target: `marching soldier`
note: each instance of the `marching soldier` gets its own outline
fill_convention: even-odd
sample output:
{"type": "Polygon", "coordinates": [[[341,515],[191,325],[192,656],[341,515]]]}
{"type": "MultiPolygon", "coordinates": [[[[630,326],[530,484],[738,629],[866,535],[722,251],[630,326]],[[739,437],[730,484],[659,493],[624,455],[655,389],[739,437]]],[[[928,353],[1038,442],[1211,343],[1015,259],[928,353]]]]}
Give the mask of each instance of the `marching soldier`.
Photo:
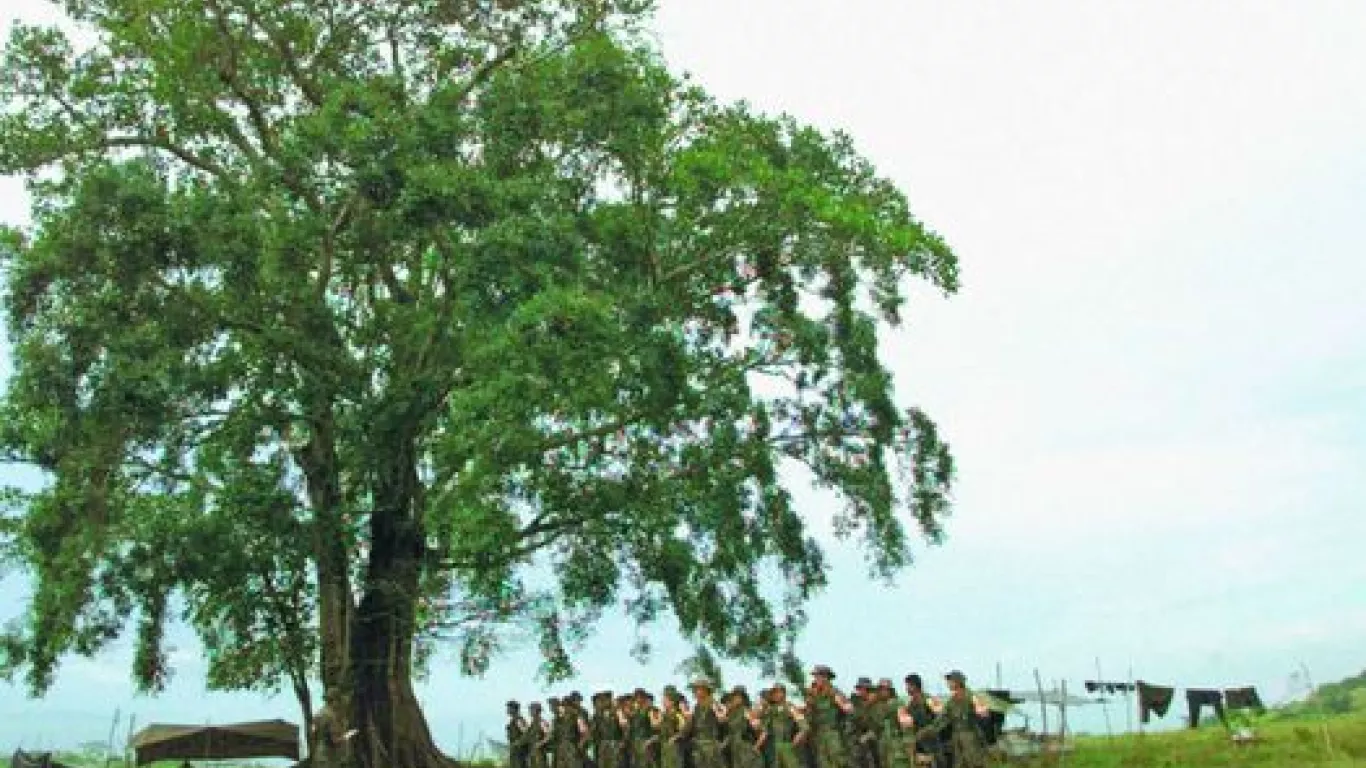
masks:
{"type": "Polygon", "coordinates": [[[578,692],[572,692],[560,702],[562,715],[555,728],[555,768],[585,768],[586,748],[591,734],[586,715],[581,705],[582,698],[578,692]]]}
{"type": "Polygon", "coordinates": [[[548,761],[550,768],[559,768],[558,759],[558,741],[564,717],[564,709],[561,699],[557,697],[550,697],[547,701],[550,716],[549,731],[547,735],[547,744],[549,757],[548,761]]]}
{"type": "Polygon", "coordinates": [[[550,734],[549,727],[543,718],[542,705],[538,702],[531,702],[528,706],[529,717],[525,728],[520,737],[520,745],[524,753],[527,768],[548,768],[547,748],[550,743],[550,734]]]}
{"type": "Polygon", "coordinates": [[[882,768],[911,768],[902,738],[900,713],[901,705],[891,679],[884,678],[879,681],[874,693],[873,714],[872,719],[879,762],[882,768]]]}
{"type": "Polygon", "coordinates": [[[851,708],[846,724],[851,758],[854,768],[878,768],[876,756],[876,735],[873,725],[872,681],[867,677],[860,677],[856,682],[851,700],[851,708]]]}
{"type": "Polygon", "coordinates": [[[928,734],[917,739],[916,730],[934,722],[936,714],[932,709],[930,701],[924,691],[921,677],[917,674],[910,674],[905,677],[906,702],[901,711],[905,748],[913,765],[927,764],[938,768],[944,764],[939,734],[928,734]]]}
{"type": "Polygon", "coordinates": [[[628,739],[630,747],[630,768],[655,768],[655,729],[652,716],[653,698],[651,694],[642,688],[638,688],[634,691],[628,719],[628,739]]]}
{"type": "Polygon", "coordinates": [[[772,768],[806,768],[799,751],[809,736],[806,720],[788,700],[785,686],[778,682],[767,692],[767,700],[762,711],[762,724],[761,747],[768,746],[772,754],[772,768]]]}
{"type": "Polygon", "coordinates": [[[725,762],[721,747],[722,727],[724,712],[720,705],[714,698],[714,687],[710,681],[703,678],[694,681],[691,686],[696,700],[691,716],[687,720],[683,735],[690,741],[692,750],[692,768],[725,768],[725,762]]]}
{"type": "Polygon", "coordinates": [[[508,746],[510,768],[527,768],[528,753],[524,747],[524,741],[523,736],[527,728],[527,723],[520,713],[520,703],[514,700],[506,703],[506,711],[508,719],[506,726],[506,742],[508,746]]]}
{"type": "Polygon", "coordinates": [[[756,745],[757,728],[751,708],[752,702],[745,686],[735,686],[729,694],[725,703],[725,742],[730,768],[761,768],[762,757],[756,745]]]}
{"type": "Polygon", "coordinates": [[[852,704],[834,685],[835,674],[831,668],[825,665],[817,665],[812,671],[813,681],[806,695],[806,712],[812,735],[816,768],[851,768],[844,740],[843,722],[852,710],[852,704]]]}
{"type": "Polygon", "coordinates": [[[916,730],[917,741],[926,734],[942,735],[947,731],[949,736],[954,768],[986,768],[986,748],[974,702],[966,684],[966,677],[956,669],[945,676],[951,693],[933,722],[916,730]]]}
{"type": "Polygon", "coordinates": [[[664,689],[663,708],[653,715],[653,723],[659,750],[659,768],[684,768],[685,764],[681,741],[686,724],[687,717],[681,692],[671,684],[664,689]]]}
{"type": "Polygon", "coordinates": [[[592,698],[594,709],[591,723],[592,739],[596,768],[622,768],[622,764],[625,730],[623,717],[616,707],[611,691],[602,691],[594,694],[592,698]]]}

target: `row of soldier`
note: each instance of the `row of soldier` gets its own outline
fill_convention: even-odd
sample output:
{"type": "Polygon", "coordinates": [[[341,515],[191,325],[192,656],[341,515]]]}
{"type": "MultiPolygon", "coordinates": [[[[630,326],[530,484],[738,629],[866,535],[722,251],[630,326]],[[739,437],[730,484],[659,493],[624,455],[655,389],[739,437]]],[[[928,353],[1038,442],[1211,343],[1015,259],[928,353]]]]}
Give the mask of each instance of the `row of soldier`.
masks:
{"type": "Polygon", "coordinates": [[[925,695],[919,675],[905,677],[905,698],[900,697],[889,679],[874,685],[865,677],[857,682],[852,696],[847,696],[834,684],[836,674],[823,664],[812,669],[812,684],[802,692],[801,703],[793,701],[782,683],[763,691],[757,705],[741,685],[720,696],[704,678],[691,683],[692,701],[673,685],[665,688],[661,702],[643,688],[619,697],[606,690],[593,695],[589,712],[578,693],[548,700],[549,712],[533,701],[523,717],[519,702],[508,702],[508,740],[511,768],[914,768],[973,768],[985,764],[989,714],[982,700],[971,693],[961,672],[946,674],[950,695],[944,700],[925,695]]]}

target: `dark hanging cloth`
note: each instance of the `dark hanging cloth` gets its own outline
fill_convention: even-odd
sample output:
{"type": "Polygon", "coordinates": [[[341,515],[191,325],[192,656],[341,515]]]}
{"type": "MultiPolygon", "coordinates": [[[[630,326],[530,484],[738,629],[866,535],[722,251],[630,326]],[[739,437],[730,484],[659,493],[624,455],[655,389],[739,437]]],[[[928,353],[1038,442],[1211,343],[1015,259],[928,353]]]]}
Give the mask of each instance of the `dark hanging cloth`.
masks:
{"type": "Polygon", "coordinates": [[[1226,689],[1224,693],[1225,705],[1230,710],[1250,710],[1259,715],[1263,714],[1266,710],[1255,687],[1243,687],[1245,688],[1226,689]]]}
{"type": "Polygon", "coordinates": [[[1188,702],[1189,716],[1189,728],[1195,728],[1199,727],[1199,714],[1206,705],[1212,707],[1221,722],[1226,722],[1223,697],[1219,690],[1193,689],[1188,689],[1186,693],[1188,702]]]}
{"type": "MultiPolygon", "coordinates": [[[[989,711],[983,722],[983,729],[985,738],[988,745],[996,744],[1003,732],[1006,716],[1006,712],[999,712],[993,709],[989,711]]],[[[1013,704],[1023,703],[1022,699],[1012,698],[1010,691],[1002,689],[984,689],[985,693],[1001,701],[1013,704]]]]}
{"type": "Polygon", "coordinates": [[[1087,692],[1093,694],[1100,691],[1109,694],[1132,692],[1136,687],[1133,683],[1101,681],[1085,681],[1084,685],[1087,692]]]}
{"type": "Polygon", "coordinates": [[[1156,686],[1148,684],[1139,680],[1136,684],[1139,701],[1141,722],[1148,723],[1152,714],[1160,718],[1165,717],[1174,699],[1175,689],[1170,687],[1156,686]]]}
{"type": "Polygon", "coordinates": [[[996,698],[1014,705],[1022,704],[1027,701],[1022,697],[1014,695],[1011,691],[1003,689],[984,689],[984,692],[996,698]]]}

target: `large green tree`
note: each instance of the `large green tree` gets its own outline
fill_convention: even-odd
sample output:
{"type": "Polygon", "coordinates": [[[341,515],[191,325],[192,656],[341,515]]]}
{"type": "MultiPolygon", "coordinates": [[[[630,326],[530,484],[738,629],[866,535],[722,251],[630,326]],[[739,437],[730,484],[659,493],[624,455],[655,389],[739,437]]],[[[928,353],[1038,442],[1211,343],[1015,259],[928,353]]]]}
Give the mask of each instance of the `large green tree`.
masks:
{"type": "MultiPolygon", "coordinates": [[[[878,346],[881,326],[898,323],[909,279],[955,290],[955,256],[911,215],[903,195],[856,153],[848,139],[716,101],[666,70],[639,30],[650,10],[647,0],[65,0],[65,11],[94,41],[79,52],[60,30],[16,27],[6,50],[0,87],[0,173],[28,174],[36,203],[31,227],[9,233],[4,266],[15,372],[4,395],[0,442],[12,458],[41,467],[49,482],[13,505],[9,527],[37,586],[22,623],[4,642],[5,666],[41,693],[67,652],[92,653],[138,621],[138,679],[153,689],[164,674],[160,634],[178,598],[213,649],[277,631],[231,606],[267,589],[291,589],[316,635],[321,686],[330,711],[356,732],[351,760],[373,768],[441,765],[411,684],[434,630],[461,632],[465,670],[478,673],[499,647],[490,627],[518,619],[536,628],[550,678],[569,673],[571,650],[601,610],[617,604],[646,624],[668,611],[688,638],[711,654],[772,667],[789,656],[806,600],[824,584],[826,565],[783,479],[811,480],[843,499],[837,530],[862,539],[875,572],[888,576],[909,562],[912,529],[938,541],[953,472],[949,451],[924,413],[899,406],[878,346]],[[221,542],[208,568],[182,565],[221,542]]],[[[241,669],[286,669],[281,649],[221,670],[224,685],[247,683],[241,669]]]]}

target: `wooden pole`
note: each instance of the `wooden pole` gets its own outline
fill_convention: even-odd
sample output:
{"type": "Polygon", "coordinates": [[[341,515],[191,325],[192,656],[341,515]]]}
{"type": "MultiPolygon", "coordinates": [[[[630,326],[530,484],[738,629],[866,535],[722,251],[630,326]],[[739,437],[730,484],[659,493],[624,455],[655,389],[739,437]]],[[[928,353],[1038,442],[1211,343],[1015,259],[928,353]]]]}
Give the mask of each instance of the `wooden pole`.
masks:
{"type": "Polygon", "coordinates": [[[108,766],[112,760],[113,752],[113,744],[119,722],[121,718],[121,710],[116,708],[105,747],[105,765],[108,766]]]}
{"type": "MultiPolygon", "coordinates": [[[[1112,738],[1114,737],[1108,706],[1109,701],[1108,696],[1102,695],[1101,701],[1106,725],[1107,737],[1112,738]]],[[[1095,659],[1097,678],[1097,683],[1102,686],[1106,683],[1101,666],[1100,658],[1097,656],[1095,659]]]]}
{"type": "Polygon", "coordinates": [[[1067,696],[1067,682],[1064,678],[1057,687],[1060,694],[1060,740],[1065,742],[1067,735],[1067,707],[1068,703],[1067,696]]]}
{"type": "Polygon", "coordinates": [[[125,740],[123,752],[124,760],[125,766],[132,761],[129,754],[132,742],[136,720],[136,714],[130,713],[127,736],[125,740]]]}
{"type": "Polygon", "coordinates": [[[1040,674],[1036,667],[1034,674],[1037,690],[1040,697],[1041,723],[1041,734],[1046,737],[1048,733],[1047,706],[1047,701],[1040,674]]]}
{"type": "Polygon", "coordinates": [[[1066,755],[1067,733],[1067,682],[1064,678],[1060,684],[1059,688],[1060,696],[1060,733],[1058,757],[1058,762],[1060,766],[1065,763],[1066,755]]]}
{"type": "MultiPolygon", "coordinates": [[[[1134,677],[1132,665],[1128,667],[1128,677],[1136,701],[1130,703],[1132,705],[1126,708],[1126,715],[1128,728],[1131,732],[1133,729],[1134,703],[1141,707],[1142,705],[1136,685],[1136,681],[1134,677]]],[[[1143,733],[1143,727],[1141,717],[1138,723],[1138,729],[1139,733],[1143,733]]]]}

